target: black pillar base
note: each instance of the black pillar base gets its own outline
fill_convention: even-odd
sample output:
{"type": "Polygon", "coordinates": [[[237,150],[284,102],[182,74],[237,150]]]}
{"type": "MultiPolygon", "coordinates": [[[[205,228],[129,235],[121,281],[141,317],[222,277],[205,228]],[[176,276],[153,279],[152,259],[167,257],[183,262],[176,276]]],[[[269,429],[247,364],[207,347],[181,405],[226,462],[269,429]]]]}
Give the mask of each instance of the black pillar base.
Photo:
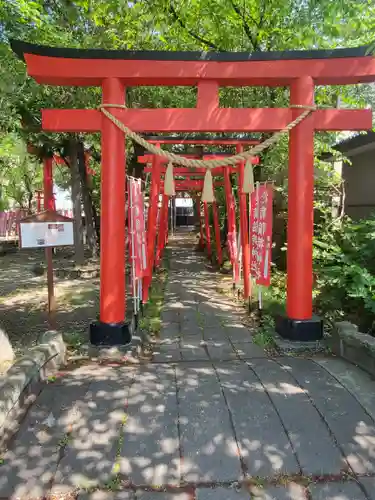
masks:
{"type": "Polygon", "coordinates": [[[314,316],[310,319],[304,320],[297,320],[284,317],[278,317],[276,320],[276,332],[283,338],[295,341],[300,341],[304,342],[309,341],[314,341],[322,339],[323,335],[323,321],[318,317],[314,316]]]}
{"type": "Polygon", "coordinates": [[[131,342],[134,329],[134,321],[111,324],[103,323],[98,321],[90,323],[90,343],[93,345],[112,346],[119,345],[127,345],[131,342]]]}

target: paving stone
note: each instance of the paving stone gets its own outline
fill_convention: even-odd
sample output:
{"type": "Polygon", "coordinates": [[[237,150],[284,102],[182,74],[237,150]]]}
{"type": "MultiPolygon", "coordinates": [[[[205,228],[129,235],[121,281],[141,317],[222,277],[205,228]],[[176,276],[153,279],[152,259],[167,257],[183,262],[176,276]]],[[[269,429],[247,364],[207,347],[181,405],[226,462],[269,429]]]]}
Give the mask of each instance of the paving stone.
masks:
{"type": "Polygon", "coordinates": [[[136,494],[136,500],[191,500],[192,498],[190,494],[186,493],[177,493],[155,492],[147,492],[145,491],[141,492],[137,491],[136,494]]]}
{"type": "Polygon", "coordinates": [[[225,325],[224,328],[225,333],[228,338],[233,342],[246,342],[249,338],[250,342],[252,339],[250,330],[244,326],[239,323],[234,323],[231,325],[225,325]]]}
{"type": "Polygon", "coordinates": [[[175,343],[168,345],[160,345],[155,347],[154,350],[153,361],[159,363],[173,362],[177,362],[181,360],[181,355],[179,345],[175,343]]]}
{"type": "Polygon", "coordinates": [[[182,347],[186,345],[191,346],[198,346],[205,345],[205,341],[202,335],[186,335],[180,338],[180,346],[182,346],[182,347]]]}
{"type": "Polygon", "coordinates": [[[233,435],[229,414],[214,369],[208,366],[180,365],[177,370],[179,407],[182,451],[183,455],[183,478],[188,481],[222,481],[235,480],[241,477],[241,471],[236,442],[233,435]]]}
{"type": "Polygon", "coordinates": [[[176,322],[162,322],[161,331],[160,337],[163,339],[166,338],[170,338],[179,337],[180,333],[180,324],[176,322]]]}
{"type": "Polygon", "coordinates": [[[180,349],[182,358],[184,361],[205,360],[209,360],[207,352],[205,348],[200,346],[192,346],[186,345],[180,349]]]}
{"type": "Polygon", "coordinates": [[[197,335],[198,336],[202,336],[202,328],[196,321],[195,323],[191,322],[182,322],[181,325],[180,329],[181,333],[181,337],[186,338],[184,337],[197,335]]]}
{"type": "Polygon", "coordinates": [[[105,484],[113,474],[113,468],[116,458],[118,444],[123,423],[126,416],[125,409],[130,385],[136,372],[132,370],[111,368],[116,375],[116,380],[104,380],[94,381],[83,399],[78,406],[80,413],[79,425],[72,432],[63,457],[57,469],[52,492],[56,495],[71,492],[75,487],[84,488],[91,486],[105,484]]]}
{"type": "Polygon", "coordinates": [[[103,491],[96,491],[92,493],[87,493],[79,494],[77,500],[135,500],[135,493],[126,491],[119,492],[103,491]]]}
{"type": "Polygon", "coordinates": [[[203,322],[204,328],[214,328],[218,329],[223,330],[223,321],[221,320],[216,316],[205,316],[203,322]]]}
{"type": "Polygon", "coordinates": [[[176,346],[180,344],[180,337],[172,337],[170,338],[163,338],[156,342],[154,342],[154,345],[159,346],[163,346],[163,348],[166,348],[168,346],[176,346]]]}
{"type": "Polygon", "coordinates": [[[264,349],[258,346],[251,342],[243,342],[239,343],[233,344],[233,347],[236,352],[238,357],[242,359],[261,358],[265,358],[266,356],[264,349]]]}
{"type": "Polygon", "coordinates": [[[343,386],[357,398],[362,405],[375,421],[375,386],[374,379],[367,373],[342,359],[329,357],[329,358],[318,359],[314,358],[314,361],[319,364],[335,377],[336,377],[343,386]]]}
{"type": "Polygon", "coordinates": [[[216,361],[229,360],[233,360],[237,359],[237,356],[230,344],[221,342],[214,342],[216,343],[206,345],[211,359],[212,360],[216,361]]]}
{"type": "MultiPolygon", "coordinates": [[[[181,473],[187,481],[218,482],[243,479],[238,450],[239,445],[248,473],[253,476],[272,477],[279,473],[299,473],[299,467],[293,449],[297,452],[304,473],[337,473],[340,466],[340,456],[319,414],[299,386],[303,386],[329,425],[355,471],[375,473],[375,440],[373,422],[358,402],[343,386],[347,387],[375,417],[374,382],[352,374],[338,366],[339,360],[320,360],[321,366],[309,360],[280,358],[287,370],[281,370],[276,362],[263,359],[258,347],[252,344],[251,331],[241,323],[241,314],[229,301],[216,293],[214,275],[205,269],[205,256],[192,253],[189,236],[173,241],[174,254],[162,317],[161,345],[155,345],[156,363],[121,369],[93,364],[79,367],[46,389],[28,414],[0,469],[0,498],[25,497],[29,500],[47,495],[48,485],[57,467],[52,493],[70,493],[72,488],[105,482],[116,472],[142,486],[153,486],[166,483],[180,485],[181,473]],[[228,339],[236,348],[241,349],[263,384],[244,362],[237,359],[228,339]],[[52,408],[57,424],[51,429],[38,427],[52,408]],[[202,337],[212,358],[206,361],[201,345],[202,337]],[[221,382],[220,386],[211,359],[213,359],[221,382]],[[342,384],[326,372],[323,366],[336,376],[342,384]],[[175,372],[178,378],[178,395],[175,386],[175,372]],[[61,442],[66,452],[60,457],[61,442]],[[179,349],[180,326],[183,333],[179,349]],[[167,363],[181,361],[176,367],[167,363]],[[288,441],[282,422],[289,435],[288,441]],[[179,443],[178,422],[181,435],[179,443]]],[[[98,491],[89,495],[80,494],[77,500],[193,500],[185,493],[98,491]]],[[[336,483],[311,485],[311,500],[365,500],[356,482],[336,483]]],[[[304,489],[295,483],[253,491],[251,499],[274,500],[307,500],[304,489]]],[[[210,488],[196,489],[196,500],[240,500],[250,498],[246,492],[224,487],[210,488]]],[[[359,481],[366,490],[368,499],[375,500],[375,478],[361,477],[359,481]]]]}
{"type": "MultiPolygon", "coordinates": [[[[261,488],[255,488],[251,493],[251,500],[307,500],[306,491],[303,487],[295,483],[290,483],[286,486],[277,486],[261,488]]],[[[335,498],[335,500],[342,500],[340,496],[340,498],[335,498]]]]}
{"type": "Polygon", "coordinates": [[[119,460],[120,473],[137,485],[153,485],[180,484],[180,460],[179,443],[177,422],[178,416],[174,368],[163,365],[150,365],[140,369],[139,376],[130,389],[128,408],[128,417],[125,425],[119,460]]]}
{"type": "Polygon", "coordinates": [[[193,323],[197,323],[201,317],[201,316],[197,310],[194,306],[187,305],[185,301],[184,300],[184,304],[186,304],[185,308],[181,311],[180,316],[180,321],[182,322],[193,323]]]}
{"type": "MultiPolygon", "coordinates": [[[[163,313],[169,312],[172,313],[171,316],[173,319],[173,313],[178,314],[185,308],[184,303],[180,300],[176,300],[176,296],[174,292],[172,295],[173,298],[169,298],[168,297],[170,297],[169,292],[167,292],[167,298],[163,307],[162,312],[163,313]]],[[[179,284],[178,287],[181,288],[181,284],[179,284]]]]}
{"type": "Polygon", "coordinates": [[[1,458],[5,461],[0,467],[0,498],[24,498],[31,499],[44,497],[47,493],[59,460],[59,444],[71,427],[76,428],[79,424],[79,413],[76,406],[78,401],[83,398],[88,389],[88,383],[80,383],[76,380],[76,384],[71,386],[65,383],[57,385],[52,384],[45,387],[27,414],[21,425],[17,435],[11,444],[10,448],[1,458]],[[44,422],[52,412],[54,421],[52,427],[48,427],[44,422]]]}
{"type": "Polygon", "coordinates": [[[206,342],[203,338],[196,336],[189,336],[191,337],[186,337],[180,340],[180,347],[181,349],[186,348],[201,348],[205,347],[207,343],[206,342]]]}
{"type": "Polygon", "coordinates": [[[228,338],[233,345],[237,345],[237,344],[241,345],[247,343],[253,343],[253,339],[251,335],[244,335],[239,339],[233,339],[228,333],[228,338]]]}
{"type": "Polygon", "coordinates": [[[366,497],[363,493],[358,485],[354,482],[341,482],[339,483],[315,484],[310,486],[309,488],[311,495],[312,500],[366,500],[366,497]]]}
{"type": "Polygon", "coordinates": [[[250,500],[250,494],[243,490],[238,491],[233,488],[223,488],[220,487],[216,488],[200,488],[196,490],[196,495],[195,499],[198,500],[250,500]]]}
{"type": "Polygon", "coordinates": [[[244,461],[246,465],[248,474],[255,476],[271,477],[279,473],[299,473],[299,468],[291,444],[286,435],[279,417],[263,387],[252,371],[242,362],[233,362],[217,368],[221,383],[231,412],[237,438],[244,461]]]}
{"type": "Polygon", "coordinates": [[[341,447],[348,462],[355,472],[361,474],[375,472],[375,428],[372,420],[353,396],[334,378],[320,366],[311,361],[305,359],[289,358],[282,363],[308,392],[314,403],[322,414],[341,447]]]}
{"type": "Polygon", "coordinates": [[[160,315],[161,319],[162,322],[171,323],[178,323],[180,320],[180,314],[179,309],[178,309],[172,308],[174,309],[170,309],[162,310],[160,315]]]}
{"type": "Polygon", "coordinates": [[[214,314],[223,319],[227,322],[231,320],[239,319],[239,314],[232,302],[221,298],[216,292],[213,298],[199,303],[198,309],[206,315],[210,315],[214,314]]]}
{"type": "Polygon", "coordinates": [[[329,432],[328,428],[306,394],[290,375],[272,360],[254,360],[248,363],[255,371],[267,391],[269,396],[274,404],[292,443],[300,464],[305,475],[314,474],[339,474],[344,464],[342,455],[329,432]]]}
{"type": "Polygon", "coordinates": [[[375,500],[375,478],[373,477],[361,477],[363,478],[359,478],[359,483],[363,486],[366,491],[369,500],[375,500]]]}
{"type": "Polygon", "coordinates": [[[203,336],[205,340],[210,341],[214,341],[221,342],[225,343],[229,345],[229,341],[225,331],[222,327],[212,327],[204,326],[203,331],[203,336]]]}

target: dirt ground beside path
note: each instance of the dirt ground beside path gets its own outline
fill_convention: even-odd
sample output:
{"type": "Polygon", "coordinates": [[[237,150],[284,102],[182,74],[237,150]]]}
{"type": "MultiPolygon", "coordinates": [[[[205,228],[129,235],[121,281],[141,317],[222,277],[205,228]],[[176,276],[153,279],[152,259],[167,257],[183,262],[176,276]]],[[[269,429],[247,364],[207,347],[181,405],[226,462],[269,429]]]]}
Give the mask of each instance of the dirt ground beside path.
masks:
{"type": "MultiPolygon", "coordinates": [[[[45,263],[44,252],[39,250],[13,252],[0,257],[0,326],[7,334],[17,355],[21,354],[26,348],[35,345],[39,336],[48,328],[46,275],[42,276],[36,276],[33,270],[36,265],[45,263]]],[[[57,299],[57,323],[69,344],[74,346],[86,341],[88,333],[88,325],[97,315],[99,299],[99,278],[73,279],[55,278],[55,292],[57,299]]],[[[59,250],[53,258],[55,268],[69,268],[73,267],[72,255],[71,251],[59,250]]]]}

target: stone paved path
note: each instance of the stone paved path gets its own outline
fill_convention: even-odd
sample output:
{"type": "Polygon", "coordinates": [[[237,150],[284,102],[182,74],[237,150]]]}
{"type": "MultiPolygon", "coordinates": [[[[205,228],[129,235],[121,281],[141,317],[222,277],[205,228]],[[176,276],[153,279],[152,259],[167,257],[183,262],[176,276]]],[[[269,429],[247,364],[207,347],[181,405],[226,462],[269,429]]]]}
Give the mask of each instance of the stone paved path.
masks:
{"type": "Polygon", "coordinates": [[[253,344],[250,332],[241,323],[240,313],[226,298],[215,292],[215,278],[205,266],[203,257],[193,253],[190,238],[184,235],[172,240],[173,256],[163,315],[162,342],[155,354],[154,362],[136,367],[87,365],[66,373],[55,383],[46,386],[29,412],[0,467],[0,499],[37,499],[42,498],[92,500],[246,500],[375,500],[375,383],[362,372],[337,359],[266,358],[262,349],[253,344]],[[57,421],[50,429],[42,423],[51,411],[57,421]],[[245,478],[250,478],[251,488],[242,486],[245,478]],[[98,485],[100,490],[89,492],[98,485]]]}

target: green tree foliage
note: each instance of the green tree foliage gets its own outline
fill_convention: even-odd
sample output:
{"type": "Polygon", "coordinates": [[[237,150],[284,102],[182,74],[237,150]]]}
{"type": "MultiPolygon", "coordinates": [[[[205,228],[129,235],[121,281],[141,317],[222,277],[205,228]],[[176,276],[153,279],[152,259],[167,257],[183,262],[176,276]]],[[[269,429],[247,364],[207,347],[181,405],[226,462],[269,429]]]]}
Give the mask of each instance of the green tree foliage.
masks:
{"type": "Polygon", "coordinates": [[[38,170],[35,158],[28,154],[24,142],[14,133],[0,136],[0,211],[14,206],[31,211],[35,188],[41,188],[42,177],[40,169],[38,170]]]}
{"type": "Polygon", "coordinates": [[[333,319],[345,315],[357,322],[366,331],[372,328],[375,311],[375,216],[366,220],[355,222],[346,217],[334,220],[324,217],[316,228],[316,236],[314,240],[314,259],[316,274],[316,295],[315,299],[317,307],[333,319]]]}

